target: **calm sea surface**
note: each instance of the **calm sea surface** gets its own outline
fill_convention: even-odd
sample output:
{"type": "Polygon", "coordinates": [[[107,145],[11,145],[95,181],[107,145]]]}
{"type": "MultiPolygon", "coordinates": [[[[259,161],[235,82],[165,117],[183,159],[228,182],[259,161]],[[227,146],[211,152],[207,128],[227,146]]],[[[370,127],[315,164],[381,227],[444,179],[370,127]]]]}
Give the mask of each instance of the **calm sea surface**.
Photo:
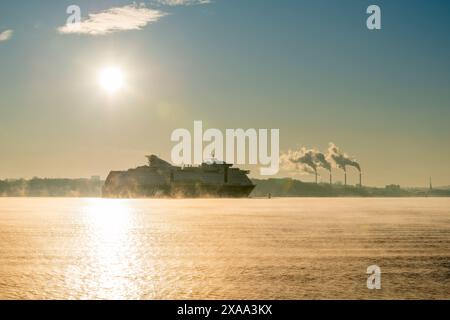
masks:
{"type": "Polygon", "coordinates": [[[0,199],[0,299],[278,299],[361,298],[369,299],[390,298],[450,298],[450,199],[303,199],[241,200],[111,200],[89,199],[0,199]],[[367,290],[367,267],[374,264],[380,266],[382,273],[382,290],[367,290]]]}

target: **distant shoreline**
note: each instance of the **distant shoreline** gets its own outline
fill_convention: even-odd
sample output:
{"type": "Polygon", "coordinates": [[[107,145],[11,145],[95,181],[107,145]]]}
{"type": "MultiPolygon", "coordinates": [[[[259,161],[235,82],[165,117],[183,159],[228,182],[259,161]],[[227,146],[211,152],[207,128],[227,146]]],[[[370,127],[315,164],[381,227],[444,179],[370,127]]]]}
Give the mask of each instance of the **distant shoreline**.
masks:
{"type": "MultiPolygon", "coordinates": [[[[364,198],[399,198],[418,197],[422,198],[429,197],[450,197],[450,187],[436,188],[432,189],[420,188],[402,188],[398,185],[389,185],[383,188],[361,186],[345,186],[341,184],[333,184],[333,185],[322,183],[318,184],[312,183],[308,183],[293,179],[286,178],[284,179],[270,179],[264,180],[254,179],[252,181],[257,185],[250,198],[268,198],[269,196],[275,198],[349,198],[353,197],[364,198]]],[[[89,198],[101,198],[104,181],[97,179],[57,179],[35,178],[30,180],[21,179],[13,180],[0,180],[0,197],[27,197],[36,198],[42,197],[89,198]]]]}
{"type": "Polygon", "coordinates": [[[270,195],[274,197],[319,197],[330,198],[351,197],[372,198],[379,197],[383,198],[402,197],[450,197],[450,187],[446,188],[436,188],[432,189],[420,188],[403,188],[399,185],[388,185],[384,188],[363,186],[346,186],[341,184],[315,183],[308,183],[293,179],[287,178],[282,179],[274,179],[260,180],[256,179],[252,181],[257,185],[252,195],[260,197],[270,195]]]}

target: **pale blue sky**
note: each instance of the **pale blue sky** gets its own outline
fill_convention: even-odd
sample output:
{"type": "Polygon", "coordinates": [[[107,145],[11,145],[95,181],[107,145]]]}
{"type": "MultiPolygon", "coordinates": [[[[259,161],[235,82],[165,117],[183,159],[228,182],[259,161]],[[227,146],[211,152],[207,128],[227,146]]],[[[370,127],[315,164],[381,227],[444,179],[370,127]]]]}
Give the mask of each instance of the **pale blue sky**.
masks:
{"type": "Polygon", "coordinates": [[[170,134],[175,128],[192,128],[194,120],[203,120],[206,126],[221,128],[281,128],[281,150],[302,146],[325,149],[331,140],[362,163],[366,184],[379,185],[398,183],[405,185],[426,185],[430,175],[438,185],[450,185],[450,92],[450,36],[450,4],[446,1],[390,1],[214,0],[211,4],[183,6],[163,6],[147,0],[147,6],[169,14],[139,31],[129,31],[100,36],[58,34],[57,29],[65,24],[67,6],[76,3],[81,7],[83,16],[111,8],[129,5],[130,1],[0,1],[0,31],[13,30],[12,39],[0,42],[0,178],[43,176],[54,177],[105,176],[110,169],[124,169],[144,163],[143,154],[155,153],[169,159],[171,147],[170,134]],[[108,64],[120,65],[126,74],[127,90],[113,99],[106,97],[96,83],[98,70],[108,64]],[[366,9],[369,4],[378,4],[382,9],[382,31],[370,31],[365,27],[366,9]]]}

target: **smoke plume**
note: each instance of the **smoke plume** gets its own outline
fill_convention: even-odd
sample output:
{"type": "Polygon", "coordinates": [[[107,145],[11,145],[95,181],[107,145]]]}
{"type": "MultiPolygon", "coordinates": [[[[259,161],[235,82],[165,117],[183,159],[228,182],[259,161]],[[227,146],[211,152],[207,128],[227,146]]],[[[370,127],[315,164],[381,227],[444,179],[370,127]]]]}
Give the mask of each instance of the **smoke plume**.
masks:
{"type": "Polygon", "coordinates": [[[307,170],[308,169],[312,170],[315,173],[317,173],[317,164],[315,158],[315,151],[311,149],[312,150],[307,150],[306,148],[302,148],[298,154],[298,157],[289,159],[292,163],[299,164],[307,170]]]}
{"type": "MultiPolygon", "coordinates": [[[[304,147],[294,151],[291,150],[281,155],[280,159],[282,167],[290,173],[311,174],[315,174],[317,183],[318,170],[322,168],[326,170],[330,173],[330,185],[332,182],[332,168],[334,167],[343,170],[346,174],[347,170],[347,167],[355,167],[361,174],[361,166],[357,161],[341,151],[333,142],[329,144],[328,152],[326,155],[316,149],[308,149],[304,147]]],[[[347,177],[345,177],[345,183],[347,183],[347,177]]]]}
{"type": "Polygon", "coordinates": [[[296,151],[291,150],[287,153],[282,155],[281,158],[282,165],[285,169],[290,170],[294,170],[301,173],[314,174],[318,175],[318,169],[322,168],[330,172],[332,168],[332,164],[328,161],[326,156],[322,153],[314,149],[306,149],[304,147],[296,151]]]}
{"type": "Polygon", "coordinates": [[[315,161],[318,166],[331,172],[332,168],[331,163],[327,160],[325,155],[324,154],[320,152],[316,152],[315,155],[315,161]]]}
{"type": "Polygon", "coordinates": [[[345,173],[348,166],[353,167],[354,167],[360,172],[361,172],[361,168],[359,163],[355,160],[351,158],[346,154],[341,152],[339,148],[333,143],[330,143],[329,145],[327,158],[329,162],[333,163],[336,167],[342,169],[345,173]]]}

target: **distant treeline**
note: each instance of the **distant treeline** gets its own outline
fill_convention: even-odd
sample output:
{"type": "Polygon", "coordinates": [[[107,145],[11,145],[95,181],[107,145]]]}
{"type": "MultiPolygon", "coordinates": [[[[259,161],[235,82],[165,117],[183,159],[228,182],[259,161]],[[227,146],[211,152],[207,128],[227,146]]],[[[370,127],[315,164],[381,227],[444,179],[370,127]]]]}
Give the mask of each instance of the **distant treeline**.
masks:
{"type": "MultiPolygon", "coordinates": [[[[306,183],[299,180],[289,179],[274,179],[262,180],[254,179],[256,187],[251,196],[254,197],[267,197],[269,194],[274,197],[429,197],[450,197],[450,187],[444,188],[438,188],[431,190],[424,188],[412,188],[406,189],[396,185],[390,185],[382,188],[351,186],[345,186],[341,184],[324,184],[306,183]]],[[[104,181],[93,179],[47,179],[36,178],[29,180],[0,180],[0,197],[101,197],[101,192],[104,181]]]]}
{"type": "Polygon", "coordinates": [[[18,180],[0,180],[0,197],[100,197],[103,184],[103,181],[91,179],[45,179],[35,178],[30,180],[26,180],[22,179],[18,180]]]}
{"type": "Polygon", "coordinates": [[[427,190],[429,189],[412,188],[406,189],[402,188],[398,185],[390,185],[383,188],[352,186],[345,186],[341,184],[334,184],[332,185],[323,183],[319,184],[311,183],[306,183],[298,180],[290,179],[276,179],[260,180],[256,179],[252,181],[257,185],[252,194],[253,197],[266,197],[270,195],[274,197],[429,197],[450,197],[450,188],[427,190]]]}

